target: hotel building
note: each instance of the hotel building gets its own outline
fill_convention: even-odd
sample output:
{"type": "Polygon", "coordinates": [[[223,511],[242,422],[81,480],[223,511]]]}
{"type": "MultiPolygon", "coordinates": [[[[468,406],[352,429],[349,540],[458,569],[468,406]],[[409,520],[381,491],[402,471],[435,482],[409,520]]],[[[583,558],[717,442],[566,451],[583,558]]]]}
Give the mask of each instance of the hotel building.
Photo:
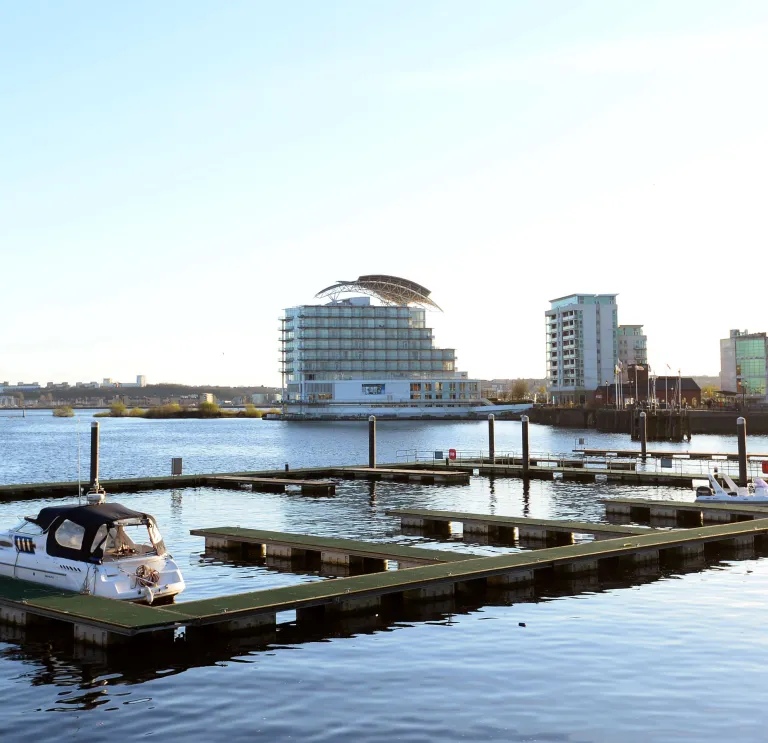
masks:
{"type": "Polygon", "coordinates": [[[589,393],[605,382],[613,382],[618,359],[617,334],[618,330],[616,294],[574,294],[552,300],[550,309],[545,312],[546,346],[546,364],[548,395],[555,404],[585,404],[589,393]]]}
{"type": "Polygon", "coordinates": [[[407,280],[385,275],[360,276],[356,281],[340,282],[319,292],[315,297],[330,299],[326,304],[303,305],[286,309],[282,318],[280,345],[284,411],[285,417],[308,418],[359,418],[373,414],[379,417],[470,417],[478,412],[515,412],[529,407],[524,405],[494,406],[480,398],[480,382],[457,370],[455,349],[435,348],[432,329],[427,327],[426,308],[440,310],[423,286],[407,280]],[[381,305],[374,305],[370,299],[380,300],[381,305]]]}

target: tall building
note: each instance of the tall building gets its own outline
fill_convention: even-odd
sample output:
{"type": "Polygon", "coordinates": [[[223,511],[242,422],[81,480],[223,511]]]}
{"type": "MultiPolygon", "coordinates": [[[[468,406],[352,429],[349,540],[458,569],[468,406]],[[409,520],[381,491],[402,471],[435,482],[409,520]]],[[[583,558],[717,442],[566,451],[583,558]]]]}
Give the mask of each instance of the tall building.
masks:
{"type": "Polygon", "coordinates": [[[618,359],[617,332],[618,328],[616,294],[574,294],[552,300],[550,309],[545,312],[546,342],[546,364],[548,393],[553,402],[560,404],[584,404],[587,400],[588,393],[593,391],[601,384],[613,381],[618,359]]]}
{"type": "Polygon", "coordinates": [[[644,366],[648,364],[647,355],[647,338],[643,331],[643,325],[620,325],[617,329],[618,357],[622,371],[623,381],[628,382],[628,370],[630,366],[639,365],[644,366]]]}
{"type": "Polygon", "coordinates": [[[137,386],[140,387],[145,387],[147,383],[146,382],[146,376],[144,375],[137,375],[136,382],[137,386]]]}
{"type": "Polygon", "coordinates": [[[322,290],[315,297],[330,299],[327,304],[303,305],[286,309],[282,318],[280,344],[284,410],[287,415],[306,418],[365,417],[372,414],[383,417],[468,416],[482,407],[488,412],[504,412],[525,409],[524,405],[492,406],[480,397],[480,382],[457,370],[455,349],[435,348],[432,329],[426,326],[426,308],[440,309],[430,297],[430,291],[414,282],[386,275],[360,276],[356,281],[340,282],[322,290]],[[371,298],[380,301],[381,305],[372,305],[371,298]],[[341,297],[350,293],[358,296],[341,297]]]}
{"type": "Polygon", "coordinates": [[[768,391],[768,340],[765,332],[751,334],[747,331],[731,330],[729,337],[720,341],[721,368],[720,377],[721,390],[743,394],[749,397],[766,398],[768,391]]]}

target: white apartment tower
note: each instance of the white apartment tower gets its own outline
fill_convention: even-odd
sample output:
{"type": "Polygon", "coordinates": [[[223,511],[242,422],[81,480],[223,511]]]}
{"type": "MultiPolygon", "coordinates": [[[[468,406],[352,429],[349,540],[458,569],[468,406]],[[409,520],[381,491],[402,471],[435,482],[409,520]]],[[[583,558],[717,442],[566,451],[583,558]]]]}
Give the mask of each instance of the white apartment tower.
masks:
{"type": "Polygon", "coordinates": [[[618,359],[617,330],[618,332],[616,294],[574,294],[552,300],[550,309],[545,312],[546,336],[546,363],[548,394],[555,404],[586,404],[588,394],[606,382],[613,382],[618,359]]]}

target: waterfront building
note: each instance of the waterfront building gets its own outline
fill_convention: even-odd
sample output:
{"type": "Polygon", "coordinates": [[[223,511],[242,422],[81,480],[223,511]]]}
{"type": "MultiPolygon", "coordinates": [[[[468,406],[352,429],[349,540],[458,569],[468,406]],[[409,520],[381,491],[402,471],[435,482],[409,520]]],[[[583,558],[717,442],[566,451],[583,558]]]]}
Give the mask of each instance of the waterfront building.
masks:
{"type": "Polygon", "coordinates": [[[643,325],[618,325],[617,332],[618,358],[624,382],[629,382],[629,366],[646,366],[648,362],[647,351],[647,336],[643,333],[643,325]]]}
{"type": "Polygon", "coordinates": [[[465,417],[482,412],[508,412],[525,409],[524,405],[493,406],[481,398],[479,381],[456,369],[455,349],[435,347],[432,329],[427,326],[426,309],[440,310],[427,289],[414,282],[388,275],[367,275],[353,281],[339,282],[319,292],[315,297],[330,299],[326,304],[303,305],[286,309],[282,318],[280,344],[284,413],[288,417],[312,418],[401,417],[465,417]]]}
{"type": "Polygon", "coordinates": [[[617,333],[618,329],[616,294],[573,294],[552,300],[550,309],[545,311],[546,345],[546,364],[548,395],[554,404],[585,404],[593,391],[601,384],[613,381],[618,361],[617,333]]]}
{"type": "Polygon", "coordinates": [[[721,367],[720,376],[720,387],[723,392],[737,393],[755,399],[768,399],[768,339],[765,332],[749,333],[749,331],[731,330],[728,338],[721,339],[720,344],[721,367]]]}
{"type": "Polygon", "coordinates": [[[0,408],[14,408],[18,406],[18,398],[14,396],[10,395],[0,395],[0,408]]]}

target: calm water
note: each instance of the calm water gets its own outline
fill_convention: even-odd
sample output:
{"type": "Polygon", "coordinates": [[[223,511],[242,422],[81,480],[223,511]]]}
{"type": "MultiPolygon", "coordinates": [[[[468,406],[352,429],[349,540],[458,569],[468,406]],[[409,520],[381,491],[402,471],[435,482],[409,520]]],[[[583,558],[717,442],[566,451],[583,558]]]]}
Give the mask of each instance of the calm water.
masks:
{"type": "MultiPolygon", "coordinates": [[[[528,597],[500,594],[491,605],[446,605],[416,609],[388,624],[381,618],[352,618],[315,634],[299,633],[288,614],[273,638],[227,640],[193,651],[182,644],[141,658],[77,648],[65,638],[28,635],[0,627],[0,724],[4,740],[108,740],[147,737],[173,740],[442,741],[676,741],[765,740],[768,711],[763,702],[768,681],[768,635],[764,630],[768,592],[768,559],[711,563],[704,570],[668,573],[655,580],[573,584],[528,597]]],[[[328,578],[282,571],[271,565],[234,563],[203,555],[203,540],[188,535],[191,528],[228,524],[434,546],[486,554],[510,550],[462,540],[461,532],[442,542],[401,535],[398,521],[385,515],[386,508],[408,506],[604,521],[600,497],[693,498],[691,491],[534,481],[525,491],[520,480],[473,478],[470,487],[419,486],[414,484],[343,482],[333,499],[202,489],[120,495],[119,501],[155,514],[189,585],[180,601],[328,578]]],[[[170,456],[183,456],[186,472],[228,471],[271,467],[363,462],[367,457],[366,424],[292,424],[254,420],[158,421],[102,419],[102,477],[168,473],[170,456]]],[[[0,417],[0,483],[77,479],[77,422],[34,413],[25,419],[0,417]]],[[[401,449],[485,448],[485,423],[379,424],[379,459],[393,462],[401,449]]],[[[593,446],[629,446],[628,438],[533,426],[532,449],[567,452],[581,435],[593,446]]],[[[39,509],[43,501],[0,504],[0,525],[39,509]]],[[[497,422],[497,449],[515,449],[519,444],[519,423],[497,422]]],[[[697,435],[692,450],[734,451],[735,439],[697,435]]],[[[87,472],[88,416],[81,420],[83,472],[87,472]]],[[[752,450],[768,451],[766,437],[749,442],[752,450]]]]}

